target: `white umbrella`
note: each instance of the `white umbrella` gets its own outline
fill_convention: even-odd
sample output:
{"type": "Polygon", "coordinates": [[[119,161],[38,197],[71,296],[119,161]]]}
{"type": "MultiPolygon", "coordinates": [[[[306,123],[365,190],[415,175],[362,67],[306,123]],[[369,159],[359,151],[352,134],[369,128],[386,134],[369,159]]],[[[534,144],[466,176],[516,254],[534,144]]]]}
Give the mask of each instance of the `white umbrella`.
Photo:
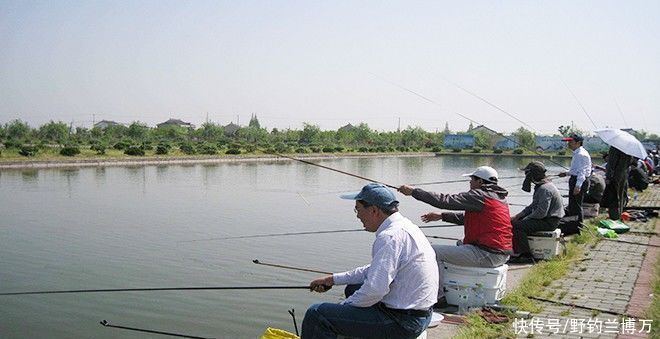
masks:
{"type": "Polygon", "coordinates": [[[648,156],[645,148],[639,140],[632,135],[619,129],[607,128],[599,129],[594,131],[603,141],[609,145],[618,149],[624,153],[640,159],[644,159],[648,156]]]}

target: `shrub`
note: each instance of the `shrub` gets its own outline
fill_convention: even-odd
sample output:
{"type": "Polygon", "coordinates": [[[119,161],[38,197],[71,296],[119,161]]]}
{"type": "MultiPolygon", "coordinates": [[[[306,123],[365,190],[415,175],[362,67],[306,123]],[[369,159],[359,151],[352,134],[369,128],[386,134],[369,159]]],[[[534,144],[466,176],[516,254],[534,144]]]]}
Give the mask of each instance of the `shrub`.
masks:
{"type": "Polygon", "coordinates": [[[149,143],[143,143],[141,146],[142,149],[146,151],[149,150],[153,150],[154,147],[149,143]]]}
{"type": "Polygon", "coordinates": [[[453,147],[452,152],[456,153],[460,153],[462,150],[459,148],[454,148],[453,147]]]}
{"type": "Polygon", "coordinates": [[[254,144],[247,144],[249,145],[245,145],[244,148],[247,154],[248,153],[253,153],[257,150],[257,146],[254,144]]]}
{"type": "Polygon", "coordinates": [[[472,153],[481,153],[481,148],[477,147],[473,147],[472,149],[472,153]]]}
{"type": "Polygon", "coordinates": [[[319,147],[312,147],[310,148],[312,152],[317,153],[319,153],[323,150],[319,147]]]}
{"type": "Polygon", "coordinates": [[[59,153],[64,156],[74,156],[81,153],[79,148],[76,146],[66,146],[62,148],[59,153]]]}
{"type": "Polygon", "coordinates": [[[335,148],[334,146],[334,150],[337,152],[342,152],[344,151],[344,147],[340,146],[336,146],[335,148]]]}
{"type": "Polygon", "coordinates": [[[241,153],[240,149],[232,148],[228,149],[225,153],[226,154],[239,154],[241,153]]]}
{"type": "Polygon", "coordinates": [[[334,152],[335,148],[330,146],[327,146],[323,147],[322,151],[325,153],[330,153],[334,152]]]}
{"type": "Polygon", "coordinates": [[[566,151],[565,150],[561,150],[557,152],[557,156],[558,155],[562,156],[565,155],[566,151]]]}
{"type": "Polygon", "coordinates": [[[278,153],[289,153],[291,148],[290,147],[290,146],[283,143],[279,143],[275,145],[275,151],[278,153]]]}
{"type": "Polygon", "coordinates": [[[145,151],[139,146],[138,146],[133,145],[128,147],[124,150],[124,154],[132,156],[143,156],[145,155],[145,151]]]}
{"type": "Polygon", "coordinates": [[[299,147],[297,148],[296,148],[295,152],[298,153],[309,153],[309,151],[304,147],[299,147]]]}
{"type": "Polygon", "coordinates": [[[104,143],[96,143],[90,146],[91,151],[92,150],[97,152],[95,153],[98,155],[102,155],[106,153],[106,151],[107,145],[104,143]]]}
{"type": "Polygon", "coordinates": [[[12,140],[8,140],[4,142],[4,144],[5,148],[9,149],[10,148],[19,148],[23,145],[20,142],[12,140]]]}
{"type": "Polygon", "coordinates": [[[376,146],[376,151],[379,152],[388,152],[388,147],[384,146],[378,146],[377,148],[376,146]]]}
{"type": "Polygon", "coordinates": [[[358,150],[360,152],[369,152],[369,149],[368,148],[363,146],[364,147],[359,147],[358,150]]]}
{"type": "Polygon", "coordinates": [[[438,146],[436,146],[432,148],[431,151],[432,152],[441,152],[442,150],[442,148],[438,146]]]}
{"type": "Polygon", "coordinates": [[[166,144],[160,144],[156,146],[156,154],[161,155],[168,154],[169,150],[170,150],[170,146],[166,144]]]}
{"type": "Polygon", "coordinates": [[[503,151],[502,149],[494,149],[494,153],[496,154],[500,154],[504,152],[503,151]]]}
{"type": "Polygon", "coordinates": [[[217,149],[214,145],[208,144],[204,144],[206,145],[201,145],[199,148],[199,153],[203,154],[212,155],[217,154],[217,149]]]}
{"type": "Polygon", "coordinates": [[[38,150],[37,147],[28,145],[24,145],[20,147],[20,149],[19,154],[27,157],[34,156],[35,156],[38,150]]]}
{"type": "Polygon", "coordinates": [[[118,142],[112,147],[115,149],[120,150],[124,150],[131,146],[131,144],[130,142],[126,140],[123,140],[118,142]]]}
{"type": "Polygon", "coordinates": [[[264,152],[268,154],[271,154],[276,153],[275,149],[273,147],[269,147],[265,149],[264,148],[264,152]]]}
{"type": "Polygon", "coordinates": [[[522,154],[524,153],[524,149],[520,148],[517,148],[513,150],[513,154],[522,154]]]}
{"type": "Polygon", "coordinates": [[[407,152],[408,150],[408,148],[404,146],[398,146],[397,149],[398,151],[403,152],[407,152]]]}
{"type": "Polygon", "coordinates": [[[179,146],[179,148],[184,154],[191,155],[196,153],[194,146],[190,143],[184,143],[179,146]]]}

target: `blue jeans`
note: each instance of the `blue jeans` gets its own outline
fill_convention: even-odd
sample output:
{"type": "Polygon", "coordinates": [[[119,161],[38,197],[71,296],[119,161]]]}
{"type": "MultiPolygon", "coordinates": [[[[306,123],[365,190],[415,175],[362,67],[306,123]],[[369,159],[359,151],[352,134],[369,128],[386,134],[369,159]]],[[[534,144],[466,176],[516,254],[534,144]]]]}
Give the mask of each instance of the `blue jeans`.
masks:
{"type": "Polygon", "coordinates": [[[381,303],[368,307],[359,307],[330,303],[313,304],[307,311],[303,320],[301,339],[335,338],[339,335],[350,337],[382,339],[387,338],[416,338],[426,329],[431,320],[431,315],[420,317],[404,314],[387,309],[381,303]]]}

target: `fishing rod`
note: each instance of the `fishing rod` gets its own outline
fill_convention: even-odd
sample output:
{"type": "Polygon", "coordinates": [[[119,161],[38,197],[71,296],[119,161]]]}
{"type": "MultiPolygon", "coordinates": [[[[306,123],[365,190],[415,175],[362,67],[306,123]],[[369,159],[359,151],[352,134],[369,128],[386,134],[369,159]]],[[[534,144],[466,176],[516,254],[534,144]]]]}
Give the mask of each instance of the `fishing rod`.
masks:
{"type": "Polygon", "coordinates": [[[172,291],[190,291],[213,290],[269,290],[292,289],[309,289],[309,285],[305,286],[212,286],[190,287],[159,287],[137,288],[96,289],[61,290],[34,291],[12,292],[8,292],[0,293],[0,296],[31,295],[50,294],[67,294],[90,293],[101,293],[124,292],[172,291]]]}
{"type": "Polygon", "coordinates": [[[453,240],[463,240],[459,238],[448,237],[436,236],[430,235],[426,235],[426,237],[436,239],[453,240]]]}
{"type": "MultiPolygon", "coordinates": [[[[470,118],[460,113],[453,111],[454,114],[458,115],[471,122],[480,124],[486,129],[500,136],[516,145],[528,150],[540,156],[544,156],[545,155],[539,152],[534,149],[528,149],[518,141],[508,137],[505,135],[488,127],[484,124],[470,118]]],[[[388,80],[384,78],[373,73],[370,73],[384,81],[402,89],[419,97],[426,101],[427,101],[441,108],[441,105],[433,100],[426,97],[416,92],[398,84],[388,80]]],[[[520,120],[502,109],[482,98],[473,93],[466,90],[466,92],[476,97],[517,120],[520,120]]],[[[569,169],[567,167],[551,158],[548,158],[549,161],[565,169],[569,169]]],[[[449,82],[458,87],[464,91],[465,89],[451,82],[449,82]]],[[[527,124],[521,121],[522,123],[528,126],[527,124]]]]}
{"type": "Polygon", "coordinates": [[[578,305],[574,303],[566,302],[555,300],[537,297],[531,296],[527,296],[527,298],[545,302],[553,303],[559,305],[568,306],[581,309],[593,311],[597,311],[601,313],[605,313],[615,315],[632,318],[629,314],[608,310],[578,305]]]}
{"type": "Polygon", "coordinates": [[[285,265],[268,263],[262,262],[257,259],[255,259],[251,261],[255,264],[273,267],[281,268],[300,271],[316,273],[325,274],[333,274],[332,272],[328,272],[317,270],[305,268],[290,266],[285,265]]]}
{"type": "MultiPolygon", "coordinates": [[[[458,179],[454,180],[442,181],[431,182],[415,183],[409,184],[407,185],[414,186],[432,185],[439,184],[455,183],[464,182],[468,182],[471,180],[469,179],[458,179]]],[[[525,176],[508,176],[506,177],[502,177],[498,178],[498,182],[499,180],[512,179],[516,179],[525,178],[525,176]]]]}
{"type": "MultiPolygon", "coordinates": [[[[409,184],[407,185],[414,186],[432,185],[437,184],[455,183],[464,182],[468,182],[471,180],[467,179],[458,179],[456,180],[442,181],[417,183],[409,184]]],[[[498,181],[502,180],[511,179],[523,179],[527,176],[508,176],[506,177],[500,177],[499,176],[498,181]]],[[[554,175],[548,175],[545,177],[557,177],[560,175],[556,174],[552,174],[554,175]]]]}
{"type": "MultiPolygon", "coordinates": [[[[297,232],[275,233],[264,234],[250,235],[236,236],[220,237],[200,239],[186,240],[182,240],[177,242],[196,242],[207,241],[224,240],[237,239],[260,238],[269,237],[288,236],[301,235],[322,234],[335,233],[358,232],[365,231],[364,227],[359,229],[328,230],[326,231],[309,231],[297,232]]],[[[449,224],[439,224],[440,225],[417,226],[420,228],[433,228],[456,227],[461,225],[449,224]]]]}
{"type": "Polygon", "coordinates": [[[99,322],[102,326],[107,327],[122,329],[141,332],[177,337],[185,338],[202,339],[214,339],[207,337],[202,337],[189,335],[170,332],[158,331],[157,330],[145,329],[110,324],[107,320],[103,320],[99,322]]]}
{"type": "Polygon", "coordinates": [[[535,129],[529,125],[512,114],[511,114],[498,106],[470,91],[456,83],[452,81],[451,81],[445,77],[440,77],[442,78],[446,81],[467,93],[479,99],[492,107],[507,115],[531,129],[535,129]]]}
{"type": "Polygon", "coordinates": [[[397,189],[398,187],[376,180],[365,177],[340,170],[330,167],[322,165],[302,159],[297,158],[289,156],[274,152],[267,152],[267,154],[275,155],[281,157],[311,165],[326,169],[350,176],[368,181],[382,184],[388,187],[393,189],[397,189]]]}
{"type": "Polygon", "coordinates": [[[598,128],[591,117],[588,113],[585,108],[582,104],[581,102],[573,92],[564,81],[564,80],[560,78],[560,79],[564,85],[576,101],[582,110],[588,118],[596,130],[598,128]]]}

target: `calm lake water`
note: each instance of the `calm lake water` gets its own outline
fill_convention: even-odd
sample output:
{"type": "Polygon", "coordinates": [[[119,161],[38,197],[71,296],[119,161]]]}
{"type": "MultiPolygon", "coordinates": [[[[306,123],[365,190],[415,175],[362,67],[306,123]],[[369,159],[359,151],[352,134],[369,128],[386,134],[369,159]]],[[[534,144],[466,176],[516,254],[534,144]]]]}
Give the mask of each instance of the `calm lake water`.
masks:
{"type": "MultiPolygon", "coordinates": [[[[0,171],[0,292],[39,290],[195,286],[307,285],[318,274],[292,271],[252,264],[254,260],[333,271],[345,270],[369,262],[373,234],[362,232],[226,240],[189,241],[221,237],[268,233],[362,228],[353,211],[354,202],[337,198],[340,193],[358,191],[366,181],[297,162],[218,163],[216,164],[0,171]]],[[[5,338],[144,338],[147,334],[103,327],[98,322],[104,319],[118,325],[221,338],[257,338],[268,325],[294,331],[288,310],[294,307],[299,325],[308,306],[319,301],[340,302],[343,289],[336,288],[324,294],[295,290],[138,292],[17,296],[0,296],[0,337],[5,338]]],[[[442,157],[360,158],[318,160],[321,164],[395,185],[457,179],[477,166],[488,165],[495,167],[502,176],[522,175],[517,169],[525,165],[530,159],[495,157],[446,156],[442,157]]],[[[420,215],[434,208],[397,193],[403,214],[419,224],[420,215]]],[[[531,195],[523,196],[519,188],[522,178],[501,181],[501,186],[512,186],[510,203],[524,204],[531,200],[531,195]]],[[[468,190],[468,182],[423,187],[430,190],[452,193],[468,190]]],[[[462,227],[424,230],[429,235],[462,237],[462,227]]],[[[559,166],[549,166],[549,173],[557,173],[559,166]]],[[[564,180],[556,182],[561,189],[567,186],[564,180]]]]}

